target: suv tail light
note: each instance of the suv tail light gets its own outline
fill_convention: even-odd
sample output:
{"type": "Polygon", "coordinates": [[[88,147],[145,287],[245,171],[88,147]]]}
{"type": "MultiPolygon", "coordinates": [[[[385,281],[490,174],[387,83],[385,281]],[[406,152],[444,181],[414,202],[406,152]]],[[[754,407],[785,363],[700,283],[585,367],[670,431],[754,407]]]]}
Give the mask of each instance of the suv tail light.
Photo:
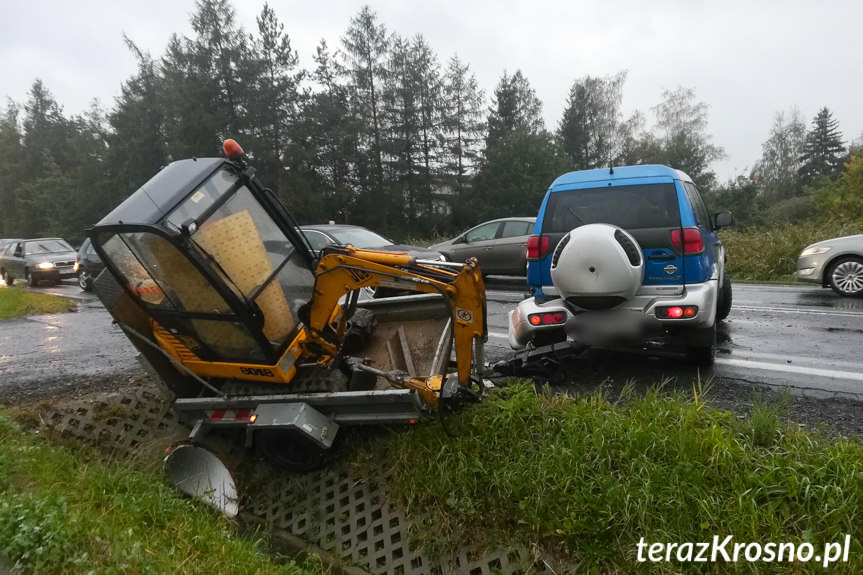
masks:
{"type": "Polygon", "coordinates": [[[698,312],[698,306],[667,306],[657,307],[655,310],[656,317],[662,319],[689,319],[697,316],[698,312]]]}
{"type": "Polygon", "coordinates": [[[682,230],[678,229],[671,230],[671,241],[674,247],[685,254],[700,253],[704,248],[704,244],[702,234],[698,228],[683,228],[682,230]],[[682,241],[681,238],[681,230],[682,232],[682,241]]]}
{"type": "Polygon", "coordinates": [[[544,259],[548,252],[550,242],[549,237],[541,235],[533,235],[528,238],[527,247],[527,252],[526,256],[528,261],[538,261],[544,259]]]}
{"type": "Polygon", "coordinates": [[[528,320],[530,324],[534,326],[545,325],[563,324],[566,320],[566,315],[561,312],[555,312],[553,313],[537,313],[528,315],[528,320]]]}

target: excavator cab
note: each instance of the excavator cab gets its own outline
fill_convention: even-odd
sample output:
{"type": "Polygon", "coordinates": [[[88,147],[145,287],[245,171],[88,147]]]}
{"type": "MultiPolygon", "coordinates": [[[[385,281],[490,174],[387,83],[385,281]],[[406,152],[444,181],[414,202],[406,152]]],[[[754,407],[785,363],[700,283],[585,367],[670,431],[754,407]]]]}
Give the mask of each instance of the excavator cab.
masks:
{"type": "Polygon", "coordinates": [[[277,364],[299,330],[299,308],[311,299],[315,282],[312,251],[272,193],[260,186],[249,171],[230,161],[215,159],[191,159],[173,162],[89,232],[98,253],[125,291],[154,320],[156,336],[177,355],[190,354],[205,363],[277,364]]]}

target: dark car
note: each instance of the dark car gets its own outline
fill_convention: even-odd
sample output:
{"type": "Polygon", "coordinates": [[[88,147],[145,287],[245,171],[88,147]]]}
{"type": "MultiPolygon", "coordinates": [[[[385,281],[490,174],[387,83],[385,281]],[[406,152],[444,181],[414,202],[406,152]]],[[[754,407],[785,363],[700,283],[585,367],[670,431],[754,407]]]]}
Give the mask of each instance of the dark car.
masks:
{"type": "Polygon", "coordinates": [[[476,257],[484,274],[526,276],[526,253],[527,241],[533,230],[536,217],[512,217],[498,219],[482,223],[464,232],[451,240],[430,246],[430,249],[440,251],[449,261],[463,262],[472,257],[476,257]]]}
{"type": "Polygon", "coordinates": [[[406,252],[417,259],[441,261],[445,259],[440,252],[417,246],[405,244],[398,244],[378,234],[360,226],[336,224],[325,224],[321,225],[304,225],[299,228],[311,245],[313,250],[317,252],[329,245],[352,245],[357,248],[372,249],[395,252],[406,252]]]}
{"type": "Polygon", "coordinates": [[[34,239],[14,240],[6,244],[0,252],[0,272],[8,285],[12,285],[15,279],[24,278],[31,287],[42,281],[49,281],[55,283],[61,279],[77,276],[74,267],[76,256],[75,250],[64,240],[60,238],[40,238],[34,239]]]}
{"type": "MultiPolygon", "coordinates": [[[[439,252],[417,246],[405,244],[397,244],[378,234],[360,226],[336,224],[324,224],[322,225],[308,225],[300,226],[300,230],[316,253],[330,245],[352,245],[357,248],[397,252],[406,252],[415,259],[438,261],[445,261],[445,257],[439,252]]],[[[411,293],[389,288],[377,287],[379,288],[363,288],[359,297],[364,298],[369,297],[380,298],[411,293]]]]}
{"type": "Polygon", "coordinates": [[[89,238],[87,237],[79,248],[75,265],[75,269],[78,275],[78,283],[82,290],[89,291],[92,289],[93,281],[104,268],[104,265],[93,247],[89,238]]]}

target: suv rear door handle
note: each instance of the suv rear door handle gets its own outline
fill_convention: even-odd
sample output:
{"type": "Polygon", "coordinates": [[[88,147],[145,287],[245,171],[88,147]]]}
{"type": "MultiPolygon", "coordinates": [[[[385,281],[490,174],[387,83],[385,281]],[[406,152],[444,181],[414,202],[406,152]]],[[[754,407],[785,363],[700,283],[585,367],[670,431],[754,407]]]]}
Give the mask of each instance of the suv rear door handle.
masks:
{"type": "Polygon", "coordinates": [[[659,261],[670,261],[675,259],[674,254],[666,253],[653,253],[648,256],[648,260],[659,261]]]}

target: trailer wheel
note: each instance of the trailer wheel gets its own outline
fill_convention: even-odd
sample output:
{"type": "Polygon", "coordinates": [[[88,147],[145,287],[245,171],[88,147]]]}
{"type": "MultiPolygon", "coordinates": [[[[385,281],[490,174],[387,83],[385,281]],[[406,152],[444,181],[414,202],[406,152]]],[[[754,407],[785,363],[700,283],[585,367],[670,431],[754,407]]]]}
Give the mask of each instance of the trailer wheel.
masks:
{"type": "Polygon", "coordinates": [[[299,432],[287,430],[262,430],[255,433],[255,447],[257,456],[274,466],[290,471],[305,472],[317,470],[326,465],[328,460],[326,456],[328,452],[304,437],[299,432]]]}

